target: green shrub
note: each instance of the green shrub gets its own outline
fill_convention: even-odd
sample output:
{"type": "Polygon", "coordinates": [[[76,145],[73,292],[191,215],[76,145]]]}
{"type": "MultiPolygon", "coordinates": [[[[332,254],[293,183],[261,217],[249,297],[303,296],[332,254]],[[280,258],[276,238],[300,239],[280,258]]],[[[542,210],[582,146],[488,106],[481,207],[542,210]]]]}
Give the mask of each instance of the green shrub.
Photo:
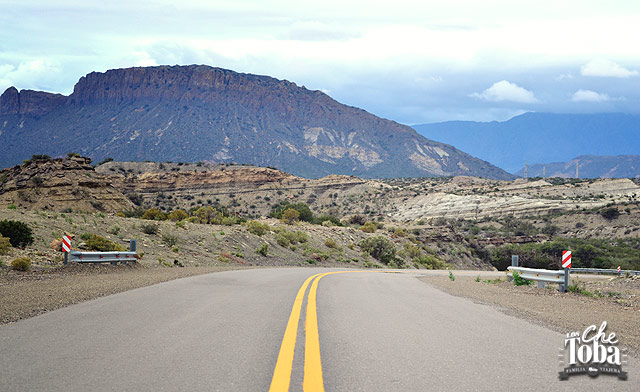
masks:
{"type": "Polygon", "coordinates": [[[177,236],[172,234],[167,233],[162,235],[162,242],[166,245],[170,247],[172,247],[176,245],[178,241],[178,237],[177,236]]]}
{"type": "Polygon", "coordinates": [[[11,246],[10,239],[8,238],[6,238],[1,235],[0,236],[0,255],[3,255],[8,253],[11,246]]]}
{"type": "Polygon", "coordinates": [[[329,249],[330,248],[334,249],[338,247],[336,242],[334,239],[330,238],[329,238],[325,240],[325,247],[326,245],[329,249]]]}
{"type": "Polygon", "coordinates": [[[366,222],[361,228],[362,231],[366,233],[374,233],[377,229],[377,224],[374,222],[366,222]]]}
{"type": "Polygon", "coordinates": [[[167,219],[167,215],[163,212],[156,208],[151,208],[147,210],[146,210],[142,216],[142,219],[153,220],[165,220],[167,219]]]}
{"type": "Polygon", "coordinates": [[[452,272],[453,271],[449,271],[449,278],[451,281],[455,281],[455,277],[452,272]]]}
{"type": "Polygon", "coordinates": [[[324,226],[331,225],[339,226],[343,226],[342,222],[336,217],[328,215],[324,215],[322,216],[313,218],[313,223],[315,224],[319,224],[324,226]]]}
{"type": "Polygon", "coordinates": [[[276,237],[276,241],[278,244],[279,245],[283,247],[289,247],[291,242],[290,241],[287,237],[287,236],[282,233],[279,233],[276,237]]]}
{"type": "Polygon", "coordinates": [[[126,249],[118,244],[103,237],[99,236],[93,233],[85,242],[88,249],[90,250],[106,252],[107,251],[125,251],[126,249]]]}
{"type": "Polygon", "coordinates": [[[17,210],[17,206],[14,204],[9,204],[7,208],[10,210],[17,210]]]}
{"type": "Polygon", "coordinates": [[[267,256],[268,248],[268,244],[264,243],[256,250],[256,254],[257,253],[265,257],[267,256]]]}
{"type": "Polygon", "coordinates": [[[519,271],[513,271],[513,273],[512,273],[514,285],[519,286],[525,285],[529,285],[533,283],[533,281],[522,278],[518,272],[519,271]]]}
{"type": "Polygon", "coordinates": [[[18,271],[26,271],[30,270],[31,264],[31,260],[27,257],[23,257],[12,260],[10,264],[12,269],[18,271]]]}
{"type": "Polygon", "coordinates": [[[142,224],[140,227],[143,233],[151,235],[153,235],[157,234],[158,230],[158,226],[157,224],[149,223],[145,223],[146,224],[142,224]]]}
{"type": "Polygon", "coordinates": [[[270,227],[268,224],[259,222],[260,221],[253,220],[248,222],[247,223],[247,228],[250,233],[259,236],[261,236],[265,234],[270,231],[270,227]]]}
{"type": "Polygon", "coordinates": [[[181,209],[177,209],[168,215],[168,219],[169,219],[175,222],[178,222],[188,218],[189,216],[186,211],[185,211],[181,209]]]}
{"type": "Polygon", "coordinates": [[[273,207],[270,216],[281,220],[283,214],[287,209],[291,209],[296,210],[299,214],[299,220],[307,222],[312,223],[314,218],[313,214],[308,205],[304,203],[297,203],[293,204],[286,201],[278,203],[273,207]]]}
{"type": "Polygon", "coordinates": [[[113,235],[118,235],[119,231],[120,233],[120,227],[118,225],[114,225],[109,229],[109,233],[113,235]]]}
{"type": "Polygon", "coordinates": [[[405,237],[407,234],[406,230],[402,228],[396,228],[393,233],[395,236],[400,237],[405,237]]]}
{"type": "Polygon", "coordinates": [[[359,243],[359,245],[363,251],[385,264],[387,264],[395,259],[396,253],[396,248],[394,244],[389,240],[385,237],[381,236],[376,236],[367,238],[359,243]]]}
{"type": "Polygon", "coordinates": [[[25,246],[33,243],[33,239],[32,232],[28,225],[22,222],[10,220],[4,220],[0,222],[0,234],[4,237],[9,238],[10,242],[13,247],[25,247],[25,246]]]}
{"type": "Polygon", "coordinates": [[[435,256],[430,254],[427,254],[412,258],[413,263],[424,267],[428,269],[444,269],[446,264],[435,256]]]}
{"type": "Polygon", "coordinates": [[[617,208],[611,207],[600,210],[600,215],[606,219],[609,220],[613,220],[618,218],[620,214],[619,210],[617,208]]]}
{"type": "Polygon", "coordinates": [[[366,218],[362,215],[354,215],[350,217],[349,222],[351,224],[364,225],[366,222],[366,218]]]}
{"type": "Polygon", "coordinates": [[[300,213],[296,210],[292,208],[287,208],[282,214],[280,219],[285,223],[288,224],[292,224],[300,219],[300,213]]]}

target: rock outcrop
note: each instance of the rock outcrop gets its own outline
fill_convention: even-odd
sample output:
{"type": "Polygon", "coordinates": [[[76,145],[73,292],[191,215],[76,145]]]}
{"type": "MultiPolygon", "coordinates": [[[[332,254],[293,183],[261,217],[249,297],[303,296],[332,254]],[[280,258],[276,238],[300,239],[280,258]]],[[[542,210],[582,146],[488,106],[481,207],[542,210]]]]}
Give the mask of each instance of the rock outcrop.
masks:
{"type": "Polygon", "coordinates": [[[31,209],[48,210],[58,212],[66,210],[91,212],[96,211],[114,212],[132,209],[134,205],[119,191],[110,184],[107,176],[96,173],[90,163],[90,158],[76,158],[32,160],[31,162],[0,171],[0,208],[7,208],[10,204],[31,209]]]}
{"type": "Polygon", "coordinates": [[[30,90],[23,90],[19,92],[15,87],[9,87],[0,97],[0,115],[31,115],[38,116],[46,114],[57,108],[66,101],[66,97],[60,94],[54,94],[45,92],[30,90]]]}

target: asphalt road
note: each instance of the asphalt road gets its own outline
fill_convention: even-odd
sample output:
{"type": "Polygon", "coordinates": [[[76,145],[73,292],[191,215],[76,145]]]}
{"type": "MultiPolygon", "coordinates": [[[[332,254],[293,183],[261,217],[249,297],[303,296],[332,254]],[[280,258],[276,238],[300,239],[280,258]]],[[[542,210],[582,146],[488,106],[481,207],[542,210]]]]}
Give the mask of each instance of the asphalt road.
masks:
{"type": "Polygon", "coordinates": [[[290,268],[232,271],[178,280],[89,301],[11,324],[0,326],[0,391],[249,391],[304,390],[351,391],[388,391],[577,390],[581,391],[640,390],[640,373],[633,359],[624,369],[630,372],[628,381],[620,381],[610,376],[574,376],[567,381],[558,381],[558,349],[563,345],[563,335],[502,313],[491,307],[446,294],[416,279],[418,272],[394,273],[371,271],[324,274],[332,270],[290,268]]]}

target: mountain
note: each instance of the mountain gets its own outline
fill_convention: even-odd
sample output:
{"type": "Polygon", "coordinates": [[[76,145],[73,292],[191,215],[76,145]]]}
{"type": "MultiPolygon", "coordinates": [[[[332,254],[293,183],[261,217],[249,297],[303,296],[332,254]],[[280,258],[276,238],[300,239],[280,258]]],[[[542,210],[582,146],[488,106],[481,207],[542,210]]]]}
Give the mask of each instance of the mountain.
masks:
{"type": "Polygon", "coordinates": [[[59,155],[73,151],[100,161],[108,156],[118,160],[187,161],[232,162],[276,167],[299,176],[319,177],[331,174],[344,174],[370,178],[467,175],[503,179],[512,178],[505,171],[445,144],[426,139],[407,126],[377,117],[363,110],[341,104],[319,91],[311,91],[287,81],[205,66],[173,66],[143,67],[111,70],[104,73],[93,72],[80,79],[69,96],[9,88],[0,97],[0,167],[16,164],[33,154],[59,155]]]}
{"type": "Polygon", "coordinates": [[[610,156],[626,154],[627,155],[640,154],[640,115],[620,114],[569,114],[527,113],[503,122],[483,122],[455,121],[431,124],[415,125],[414,129],[427,138],[451,144],[471,154],[498,166],[513,174],[524,166],[525,162],[561,162],[580,155],[599,155],[610,156]]]}
{"type": "MultiPolygon", "coordinates": [[[[576,174],[576,165],[578,165],[578,178],[640,178],[640,155],[600,156],[584,155],[586,156],[579,156],[567,162],[557,162],[546,164],[537,163],[527,166],[527,177],[556,177],[575,178],[576,174]]],[[[525,176],[524,167],[515,174],[519,176],[525,176]]]]}

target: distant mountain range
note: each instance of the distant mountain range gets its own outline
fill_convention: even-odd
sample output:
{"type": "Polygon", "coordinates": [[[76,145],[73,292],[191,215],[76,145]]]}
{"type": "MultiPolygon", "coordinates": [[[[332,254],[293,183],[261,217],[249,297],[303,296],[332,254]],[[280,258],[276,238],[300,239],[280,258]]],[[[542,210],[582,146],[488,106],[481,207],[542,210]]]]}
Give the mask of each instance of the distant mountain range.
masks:
{"type": "MultiPolygon", "coordinates": [[[[576,178],[576,167],[578,168],[577,173],[579,178],[640,178],[640,155],[604,156],[595,156],[587,155],[574,158],[567,162],[557,162],[546,164],[537,163],[532,165],[527,165],[527,171],[526,175],[529,177],[555,177],[576,178]]],[[[523,168],[516,173],[517,176],[525,176],[525,170],[523,168]]]]}
{"type": "Polygon", "coordinates": [[[319,91],[311,91],[287,81],[205,66],[144,67],[112,70],[102,73],[93,72],[81,78],[70,96],[10,88],[0,96],[0,167],[12,166],[36,153],[59,156],[71,151],[99,160],[109,157],[124,161],[205,161],[241,163],[275,167],[299,176],[318,177],[330,174],[345,174],[369,178],[467,175],[509,180],[513,176],[498,168],[446,144],[426,139],[407,126],[377,117],[363,110],[341,104],[319,91]]]}
{"type": "Polygon", "coordinates": [[[502,168],[509,172],[514,173],[524,167],[525,163],[565,162],[577,156],[588,155],[612,156],[640,154],[640,116],[627,114],[569,114],[527,113],[503,122],[484,122],[456,121],[412,126],[422,135],[430,139],[451,144],[467,152],[502,168]]]}

